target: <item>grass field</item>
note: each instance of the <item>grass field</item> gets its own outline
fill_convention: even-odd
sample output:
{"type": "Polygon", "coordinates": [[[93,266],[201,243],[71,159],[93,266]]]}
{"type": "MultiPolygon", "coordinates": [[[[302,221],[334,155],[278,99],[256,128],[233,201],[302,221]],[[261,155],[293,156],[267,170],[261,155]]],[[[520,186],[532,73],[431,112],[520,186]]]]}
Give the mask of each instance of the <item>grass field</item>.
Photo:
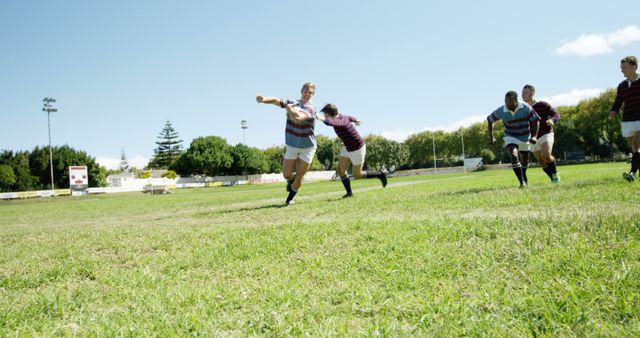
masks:
{"type": "Polygon", "coordinates": [[[109,336],[228,335],[305,335],[478,336],[640,336],[640,181],[630,185],[620,177],[627,164],[603,164],[560,167],[563,183],[553,186],[539,168],[529,170],[530,189],[519,191],[512,170],[396,178],[383,190],[377,180],[352,181],[356,197],[343,201],[340,181],[305,184],[293,206],[283,207],[285,184],[180,190],[172,195],[151,196],[135,193],[0,202],[0,336],[49,335],[109,336]]]}

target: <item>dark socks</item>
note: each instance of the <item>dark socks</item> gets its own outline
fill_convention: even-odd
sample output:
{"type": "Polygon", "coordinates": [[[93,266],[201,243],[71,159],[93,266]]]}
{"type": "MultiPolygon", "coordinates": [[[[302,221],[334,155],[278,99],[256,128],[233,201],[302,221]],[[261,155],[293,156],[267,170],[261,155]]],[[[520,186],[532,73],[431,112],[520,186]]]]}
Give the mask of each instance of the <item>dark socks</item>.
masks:
{"type": "Polygon", "coordinates": [[[631,165],[631,173],[633,173],[635,175],[638,170],[640,170],[640,152],[637,152],[632,154],[631,165]]]}
{"type": "Polygon", "coordinates": [[[344,197],[347,197],[352,196],[352,192],[351,187],[350,180],[347,174],[346,176],[341,176],[341,181],[347,193],[344,197]]]}
{"type": "Polygon", "coordinates": [[[556,162],[554,161],[550,163],[546,166],[548,167],[551,174],[552,175],[557,173],[557,171],[556,162]]]}
{"type": "Polygon", "coordinates": [[[521,184],[523,184],[524,180],[522,166],[520,162],[516,163],[511,165],[514,172],[520,183],[521,184]]]}
{"type": "Polygon", "coordinates": [[[527,167],[522,167],[522,173],[523,181],[526,183],[528,183],[528,179],[526,174],[527,170],[527,167]]]}
{"type": "Polygon", "coordinates": [[[378,178],[381,180],[383,187],[386,187],[387,183],[387,179],[386,172],[378,171],[367,171],[365,177],[368,178],[378,178]]]}
{"type": "Polygon", "coordinates": [[[295,175],[293,175],[293,177],[289,180],[287,180],[287,186],[286,190],[289,192],[291,192],[291,187],[295,179],[295,175]]]}
{"type": "Polygon", "coordinates": [[[379,178],[381,174],[381,172],[379,171],[367,171],[365,177],[368,178],[379,178]]]}
{"type": "Polygon", "coordinates": [[[291,204],[290,203],[293,199],[297,193],[297,191],[292,188],[291,189],[287,198],[286,201],[287,204],[291,204]]]}
{"type": "Polygon", "coordinates": [[[547,175],[550,179],[552,179],[553,173],[551,171],[551,164],[547,164],[542,167],[543,170],[547,175]]]}

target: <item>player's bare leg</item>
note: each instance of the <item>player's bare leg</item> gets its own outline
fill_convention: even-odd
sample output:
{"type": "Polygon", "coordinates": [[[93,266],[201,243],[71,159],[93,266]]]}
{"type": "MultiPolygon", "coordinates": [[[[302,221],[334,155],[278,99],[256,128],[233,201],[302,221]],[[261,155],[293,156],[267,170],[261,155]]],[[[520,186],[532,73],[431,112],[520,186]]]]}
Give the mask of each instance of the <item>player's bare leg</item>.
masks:
{"type": "Polygon", "coordinates": [[[553,143],[549,142],[541,144],[541,155],[545,164],[544,170],[550,178],[553,183],[560,183],[560,177],[557,171],[557,168],[554,156],[552,154],[553,143]]]}
{"type": "Polygon", "coordinates": [[[291,192],[291,186],[293,182],[295,175],[293,174],[295,170],[297,163],[298,159],[284,159],[283,164],[283,175],[284,177],[287,182],[287,192],[291,192]]]}
{"type": "Polygon", "coordinates": [[[296,174],[293,178],[293,181],[291,185],[291,190],[286,200],[286,204],[293,204],[293,199],[302,185],[302,181],[311,164],[299,159],[296,169],[296,174]]]}

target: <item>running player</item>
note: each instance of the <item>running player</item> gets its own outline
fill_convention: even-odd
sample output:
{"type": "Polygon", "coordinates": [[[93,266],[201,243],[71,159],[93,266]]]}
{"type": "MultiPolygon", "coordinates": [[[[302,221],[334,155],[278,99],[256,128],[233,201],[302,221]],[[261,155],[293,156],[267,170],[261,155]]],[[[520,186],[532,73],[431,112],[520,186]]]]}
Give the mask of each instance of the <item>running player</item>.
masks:
{"type": "Polygon", "coordinates": [[[347,174],[347,168],[351,163],[353,176],[357,179],[364,178],[376,178],[380,179],[383,187],[387,186],[387,177],[385,171],[362,171],[366,154],[366,144],[353,125],[360,125],[361,121],[354,117],[346,115],[339,114],[338,108],[333,104],[327,104],[321,109],[325,116],[316,116],[319,120],[323,121],[325,125],[333,127],[337,135],[343,143],[340,153],[337,172],[347,193],[342,197],[352,197],[353,195],[349,178],[347,174]]]}
{"type": "Polygon", "coordinates": [[[540,118],[540,123],[536,143],[532,145],[531,149],[543,170],[549,177],[553,183],[560,183],[560,177],[557,170],[555,159],[552,153],[554,142],[554,130],[553,126],[558,122],[560,115],[557,110],[552,107],[549,103],[543,101],[539,101],[534,98],[535,92],[534,86],[527,84],[522,91],[522,99],[533,108],[540,118]]]}
{"type": "Polygon", "coordinates": [[[288,205],[294,203],[293,199],[301,187],[304,176],[308,170],[314,157],[317,145],[314,132],[315,122],[315,109],[311,101],[315,93],[315,85],[309,82],[304,84],[301,90],[301,98],[297,101],[281,99],[276,97],[263,96],[259,94],[255,97],[258,103],[272,104],[285,109],[287,117],[285,132],[285,140],[286,148],[283,165],[283,175],[287,182],[287,190],[289,193],[285,203],[288,205]]]}
{"type": "Polygon", "coordinates": [[[496,140],[493,135],[493,123],[499,120],[503,120],[504,124],[504,139],[505,145],[511,157],[512,165],[513,170],[520,183],[520,188],[526,188],[528,183],[526,172],[529,158],[530,144],[535,144],[537,140],[536,136],[538,132],[539,117],[535,111],[526,103],[519,103],[516,91],[508,91],[505,96],[505,105],[498,108],[487,117],[489,138],[490,144],[495,144],[496,140]]]}
{"type": "Polygon", "coordinates": [[[630,172],[623,173],[623,178],[632,183],[636,177],[636,173],[640,168],[640,74],[637,73],[637,59],[633,56],[629,56],[622,59],[620,63],[621,71],[626,79],[621,82],[617,88],[617,95],[610,112],[610,117],[614,119],[624,104],[624,111],[621,122],[622,135],[627,139],[632,151],[631,168],[630,172]]]}

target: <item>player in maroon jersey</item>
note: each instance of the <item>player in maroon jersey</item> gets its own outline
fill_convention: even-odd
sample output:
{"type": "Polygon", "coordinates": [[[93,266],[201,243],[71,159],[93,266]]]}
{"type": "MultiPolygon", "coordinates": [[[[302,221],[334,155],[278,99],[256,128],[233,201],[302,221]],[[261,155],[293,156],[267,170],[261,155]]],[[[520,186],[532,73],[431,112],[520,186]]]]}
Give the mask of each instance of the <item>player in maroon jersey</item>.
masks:
{"type": "Polygon", "coordinates": [[[636,173],[640,168],[640,74],[637,73],[637,58],[633,56],[629,56],[622,59],[620,63],[621,71],[626,79],[621,82],[617,88],[617,95],[610,112],[610,117],[614,119],[624,104],[624,106],[621,123],[622,134],[627,140],[631,148],[632,156],[630,172],[623,173],[623,177],[629,182],[633,182],[636,177],[636,173]]]}
{"type": "Polygon", "coordinates": [[[323,121],[325,125],[332,126],[338,137],[342,140],[343,144],[340,154],[337,172],[344,186],[347,193],[342,197],[352,197],[353,195],[347,171],[349,164],[352,164],[352,171],[353,175],[356,179],[363,178],[377,178],[381,180],[383,188],[387,186],[387,177],[385,171],[362,171],[366,153],[366,146],[364,141],[355,128],[354,124],[359,126],[361,121],[354,117],[340,114],[337,107],[333,104],[327,104],[321,109],[325,116],[316,116],[319,120],[323,121]]]}
{"type": "Polygon", "coordinates": [[[534,99],[535,91],[534,86],[528,84],[523,87],[522,94],[523,100],[529,104],[533,108],[540,118],[540,122],[538,131],[536,144],[532,145],[532,151],[544,171],[549,177],[553,183],[560,183],[560,178],[557,169],[555,159],[552,153],[554,142],[554,130],[553,126],[558,122],[560,115],[549,103],[534,99]]]}

